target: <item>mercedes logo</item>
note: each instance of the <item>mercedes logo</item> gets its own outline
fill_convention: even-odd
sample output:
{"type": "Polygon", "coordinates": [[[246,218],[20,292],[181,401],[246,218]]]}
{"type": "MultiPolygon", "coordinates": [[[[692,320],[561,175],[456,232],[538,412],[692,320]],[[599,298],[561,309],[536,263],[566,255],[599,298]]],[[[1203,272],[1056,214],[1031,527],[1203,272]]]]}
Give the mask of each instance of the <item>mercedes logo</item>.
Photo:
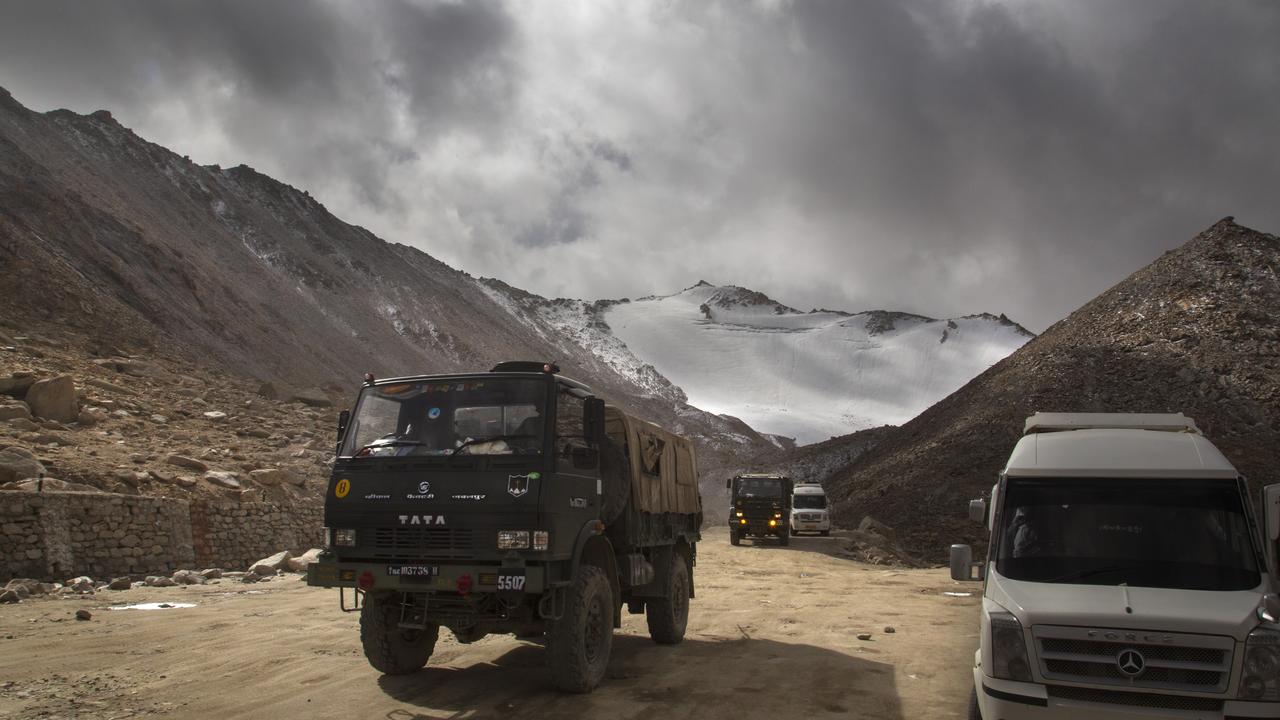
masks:
{"type": "Polygon", "coordinates": [[[427,494],[430,489],[430,483],[427,481],[423,481],[419,483],[418,488],[420,494],[427,494]]]}
{"type": "Polygon", "coordinates": [[[1118,654],[1116,661],[1117,666],[1121,672],[1130,677],[1136,677],[1142,674],[1145,669],[1145,658],[1139,651],[1132,649],[1125,649],[1118,654]]]}

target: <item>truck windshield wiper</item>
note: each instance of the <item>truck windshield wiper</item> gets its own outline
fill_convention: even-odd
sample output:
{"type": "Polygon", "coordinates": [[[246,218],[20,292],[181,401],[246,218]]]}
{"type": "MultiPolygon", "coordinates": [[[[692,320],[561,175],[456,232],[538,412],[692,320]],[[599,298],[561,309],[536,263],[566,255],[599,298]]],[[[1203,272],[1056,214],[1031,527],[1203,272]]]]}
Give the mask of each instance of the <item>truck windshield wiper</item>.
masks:
{"type": "Polygon", "coordinates": [[[358,451],[357,458],[361,452],[372,451],[379,448],[392,447],[419,446],[426,445],[423,442],[409,439],[395,439],[391,440],[380,440],[365,446],[358,451]]]}
{"type": "Polygon", "coordinates": [[[461,444],[450,453],[450,457],[454,457],[463,449],[473,445],[499,440],[522,439],[536,439],[537,436],[530,434],[512,434],[510,435],[498,435],[486,437],[468,439],[461,444]]]}
{"type": "Polygon", "coordinates": [[[1078,571],[1048,580],[1049,583],[1057,583],[1083,579],[1111,572],[1135,569],[1139,569],[1135,566],[1110,565],[1105,567],[1094,568],[1078,571]]]}

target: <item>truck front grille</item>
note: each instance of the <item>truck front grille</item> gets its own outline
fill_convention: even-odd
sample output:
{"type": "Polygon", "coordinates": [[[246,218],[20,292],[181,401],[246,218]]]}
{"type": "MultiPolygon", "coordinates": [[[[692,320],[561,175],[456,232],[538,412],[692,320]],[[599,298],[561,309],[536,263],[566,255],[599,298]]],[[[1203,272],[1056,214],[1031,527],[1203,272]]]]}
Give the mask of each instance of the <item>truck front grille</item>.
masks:
{"type": "Polygon", "coordinates": [[[379,528],[374,531],[374,558],[412,558],[451,557],[467,555],[474,550],[474,532],[470,529],[462,529],[429,527],[410,527],[406,528],[379,528]]]}
{"type": "Polygon", "coordinates": [[[1234,641],[1228,637],[1189,635],[1139,631],[1037,626],[1032,629],[1036,639],[1041,672],[1046,679],[1140,688],[1207,693],[1226,693],[1229,680],[1234,641]],[[1133,663],[1133,655],[1128,651],[1137,651],[1137,664],[1133,663]],[[1122,668],[1123,660],[1129,660],[1128,668],[1122,668]]]}

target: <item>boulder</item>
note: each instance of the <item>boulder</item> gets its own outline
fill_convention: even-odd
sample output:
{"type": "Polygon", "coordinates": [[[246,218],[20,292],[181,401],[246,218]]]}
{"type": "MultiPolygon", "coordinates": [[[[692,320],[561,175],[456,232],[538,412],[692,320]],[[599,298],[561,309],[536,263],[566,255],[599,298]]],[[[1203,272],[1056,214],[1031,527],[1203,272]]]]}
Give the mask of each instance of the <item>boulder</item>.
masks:
{"type": "Polygon", "coordinates": [[[227,413],[220,411],[208,411],[201,414],[204,418],[211,421],[218,422],[225,420],[227,417],[227,413]]]}
{"type": "Polygon", "coordinates": [[[273,468],[267,469],[254,470],[249,473],[250,477],[255,483],[266,486],[272,486],[279,485],[283,483],[297,484],[289,470],[273,468]]]}
{"type": "Polygon", "coordinates": [[[200,575],[207,580],[213,580],[223,578],[223,573],[221,569],[217,568],[211,568],[200,571],[200,575]]]}
{"type": "Polygon", "coordinates": [[[34,382],[25,394],[25,400],[34,416],[61,422],[75,422],[80,415],[74,382],[70,375],[62,375],[34,382]]]}
{"type": "Polygon", "coordinates": [[[64,585],[64,591],[68,591],[73,593],[92,594],[95,589],[95,585],[92,579],[87,576],[80,576],[68,580],[64,585]]]}
{"type": "Polygon", "coordinates": [[[34,456],[30,451],[19,447],[8,447],[0,451],[0,483],[4,483],[24,480],[28,478],[36,478],[45,473],[46,469],[34,456]]]}
{"type": "Polygon", "coordinates": [[[13,373],[9,378],[0,378],[0,394],[20,398],[24,397],[36,379],[32,373],[13,373]]]}
{"type": "Polygon", "coordinates": [[[287,565],[290,570],[296,572],[305,572],[308,564],[316,562],[322,550],[319,548],[313,548],[298,556],[290,558],[287,562],[287,565]]]}
{"type": "Polygon", "coordinates": [[[290,400],[312,407],[325,408],[332,406],[332,401],[319,390],[302,390],[291,393],[290,400]]]}
{"type": "Polygon", "coordinates": [[[20,418],[30,420],[31,418],[30,408],[25,402],[17,400],[9,400],[0,403],[0,420],[5,421],[20,418]]]}
{"type": "Polygon", "coordinates": [[[202,472],[208,471],[209,466],[200,460],[177,454],[171,454],[164,459],[166,463],[172,465],[202,472]]]}
{"type": "Polygon", "coordinates": [[[40,429],[40,426],[32,420],[24,418],[15,418],[8,421],[9,426],[20,431],[35,431],[40,429]]]}
{"type": "Polygon", "coordinates": [[[284,550],[266,558],[262,559],[251,565],[248,572],[262,576],[274,576],[277,571],[288,567],[287,563],[292,557],[288,550],[284,550]]]}
{"type": "Polygon", "coordinates": [[[178,570],[172,575],[171,580],[175,583],[181,585],[191,585],[204,584],[207,580],[202,574],[189,570],[178,570]]]}
{"type": "Polygon", "coordinates": [[[127,590],[132,588],[132,581],[130,577],[124,576],[126,577],[119,577],[114,579],[109,583],[108,588],[112,590],[127,590]]]}
{"type": "Polygon", "coordinates": [[[92,618],[92,614],[89,610],[81,609],[75,612],[75,619],[78,621],[90,621],[92,618]]]}
{"type": "Polygon", "coordinates": [[[0,591],[0,603],[17,603],[21,601],[21,599],[16,592],[9,590],[0,591]]]}
{"type": "Polygon", "coordinates": [[[175,581],[168,577],[160,576],[148,576],[146,579],[147,586],[152,587],[172,587],[178,585],[175,581]]]}
{"type": "Polygon", "coordinates": [[[92,427],[108,419],[109,415],[106,410],[100,407],[91,407],[80,410],[76,420],[77,424],[83,427],[92,427]]]}

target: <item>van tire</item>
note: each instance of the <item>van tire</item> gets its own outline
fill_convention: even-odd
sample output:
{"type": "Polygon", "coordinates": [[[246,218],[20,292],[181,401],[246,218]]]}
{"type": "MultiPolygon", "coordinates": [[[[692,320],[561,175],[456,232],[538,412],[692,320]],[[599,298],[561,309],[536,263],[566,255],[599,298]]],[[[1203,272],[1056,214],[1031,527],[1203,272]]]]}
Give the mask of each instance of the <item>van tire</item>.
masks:
{"type": "Polygon", "coordinates": [[[968,707],[968,720],[983,720],[978,702],[976,687],[971,690],[971,695],[968,707]]]}
{"type": "Polygon", "coordinates": [[[648,599],[646,606],[646,618],[651,639],[660,644],[673,645],[681,642],[685,634],[688,620],[690,588],[689,568],[685,558],[678,552],[671,552],[671,565],[667,571],[667,593],[665,597],[648,599]]]}
{"type": "Polygon", "coordinates": [[[820,535],[824,537],[830,536],[830,530],[822,530],[821,532],[820,530],[820,535]]]}
{"type": "Polygon", "coordinates": [[[614,605],[610,583],[604,571],[592,565],[582,565],[573,584],[568,590],[564,615],[550,625],[547,634],[547,658],[554,685],[562,691],[574,693],[589,693],[601,682],[606,672],[612,644],[614,605]]]}
{"type": "Polygon", "coordinates": [[[399,625],[401,613],[399,603],[374,601],[368,595],[360,613],[360,637],[364,653],[373,668],[386,675],[404,675],[413,673],[424,667],[432,654],[439,635],[439,625],[428,624],[425,630],[400,629],[399,625]]]}

